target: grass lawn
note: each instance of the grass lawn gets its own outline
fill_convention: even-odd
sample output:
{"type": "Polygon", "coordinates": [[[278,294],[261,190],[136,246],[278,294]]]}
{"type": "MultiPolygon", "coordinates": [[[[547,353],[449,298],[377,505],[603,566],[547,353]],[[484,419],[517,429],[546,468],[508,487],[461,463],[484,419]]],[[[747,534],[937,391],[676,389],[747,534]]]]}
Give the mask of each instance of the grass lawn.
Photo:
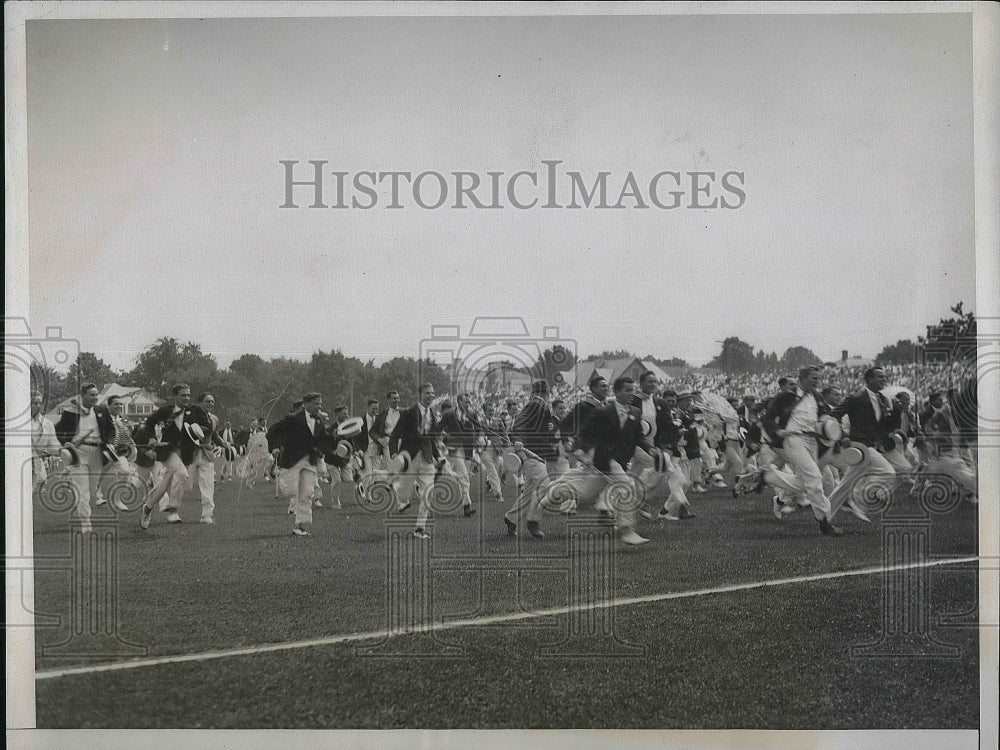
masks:
{"type": "MultiPolygon", "coordinates": [[[[641,521],[639,531],[653,541],[638,549],[615,543],[603,553],[569,543],[589,515],[545,518],[546,540],[507,537],[500,517],[511,502],[480,501],[475,474],[472,495],[479,514],[467,519],[460,512],[436,516],[424,546],[407,538],[416,508],[401,517],[363,511],[345,486],[340,509],[316,509],[311,537],[292,537],[292,520],[268,483],[248,490],[230,482],[217,485],[215,525],[199,525],[195,491],[184,497],[183,524],[168,525],[158,512],[149,531],[139,529],[137,512],[119,514],[97,507],[94,518],[109,518],[117,564],[113,594],[118,624],[101,621],[114,636],[81,637],[82,615],[70,615],[74,577],[67,571],[35,572],[35,612],[58,615],[60,624],[37,629],[36,670],[43,672],[140,656],[171,656],[384,630],[425,610],[431,624],[497,616],[488,623],[270,652],[37,679],[37,727],[390,728],[756,728],[760,729],[973,728],[979,725],[977,578],[974,565],[946,565],[903,574],[844,576],[672,598],[592,611],[529,616],[532,612],[606,598],[635,598],[863,569],[912,558],[886,556],[903,532],[930,561],[977,555],[977,508],[965,503],[946,513],[925,514],[913,497],[900,496],[871,526],[845,515],[843,538],[822,537],[808,509],[775,521],[765,494],[733,499],[724,489],[692,497],[698,518],[678,523],[641,521]],[[883,639],[876,656],[851,650],[883,639]],[[99,658],[86,658],[73,646],[84,641],[99,658]]],[[[34,542],[37,556],[66,556],[72,551],[67,516],[35,505],[34,542]]]]}

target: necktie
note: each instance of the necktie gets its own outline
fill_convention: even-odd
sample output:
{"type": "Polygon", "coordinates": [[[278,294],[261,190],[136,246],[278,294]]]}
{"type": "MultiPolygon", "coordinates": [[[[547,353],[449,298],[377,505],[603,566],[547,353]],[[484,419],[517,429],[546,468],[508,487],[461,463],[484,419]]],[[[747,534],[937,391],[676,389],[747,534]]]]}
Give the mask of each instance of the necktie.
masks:
{"type": "Polygon", "coordinates": [[[877,395],[878,402],[881,412],[880,422],[886,419],[891,412],[891,408],[887,398],[880,392],[877,395]]]}

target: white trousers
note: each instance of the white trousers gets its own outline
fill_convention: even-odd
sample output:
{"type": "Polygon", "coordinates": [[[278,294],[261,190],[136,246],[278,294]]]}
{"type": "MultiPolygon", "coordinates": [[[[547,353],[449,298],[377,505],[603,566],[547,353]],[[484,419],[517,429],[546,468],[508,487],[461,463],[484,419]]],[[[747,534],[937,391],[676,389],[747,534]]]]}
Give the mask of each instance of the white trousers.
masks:
{"type": "Polygon", "coordinates": [[[214,509],[215,461],[205,456],[203,452],[199,452],[190,468],[191,482],[197,486],[201,502],[201,517],[204,519],[213,517],[214,509]]]}
{"type": "Polygon", "coordinates": [[[794,476],[771,469],[765,470],[765,480],[770,486],[796,493],[803,493],[809,500],[815,517],[819,520],[831,518],[831,504],[824,492],[822,474],[817,462],[818,447],[815,439],[807,436],[791,435],[785,437],[782,451],[788,465],[794,472],[794,476]]]}
{"type": "Polygon", "coordinates": [[[539,521],[544,510],[551,507],[556,507],[570,497],[575,500],[577,507],[592,505],[599,510],[613,511],[615,515],[615,526],[623,531],[634,530],[636,525],[637,505],[634,498],[628,503],[616,505],[608,493],[613,484],[626,484],[635,492],[635,481],[618,462],[611,460],[607,472],[601,472],[591,466],[581,465],[552,481],[542,500],[528,511],[528,521],[539,521]]]}
{"type": "Polygon", "coordinates": [[[399,475],[393,483],[400,499],[404,503],[411,499],[419,499],[416,527],[424,529],[430,515],[429,498],[433,488],[436,471],[435,465],[424,458],[421,451],[411,459],[409,470],[404,474],[399,475]],[[415,494],[418,498],[412,498],[415,494]]]}
{"type": "Polygon", "coordinates": [[[890,493],[895,489],[897,479],[894,468],[878,450],[873,447],[865,447],[865,459],[859,464],[848,468],[830,496],[831,514],[835,515],[845,502],[850,499],[856,487],[864,488],[869,485],[877,484],[881,486],[882,491],[890,493]]]}
{"type": "Polygon", "coordinates": [[[76,448],[79,456],[79,464],[69,467],[68,475],[74,487],[76,516],[82,520],[88,521],[91,515],[90,501],[92,497],[96,497],[103,471],[101,449],[93,446],[80,445],[76,448]]]}
{"type": "Polygon", "coordinates": [[[291,467],[280,471],[276,484],[276,488],[281,497],[288,500],[294,513],[295,525],[304,527],[312,523],[312,501],[317,482],[317,468],[309,462],[308,456],[304,456],[291,467]]]}
{"type": "Polygon", "coordinates": [[[163,470],[154,487],[148,494],[144,503],[146,507],[152,509],[162,497],[166,501],[164,510],[168,512],[176,511],[180,506],[183,495],[188,483],[189,477],[188,470],[177,453],[171,453],[167,459],[162,462],[163,470]]]}

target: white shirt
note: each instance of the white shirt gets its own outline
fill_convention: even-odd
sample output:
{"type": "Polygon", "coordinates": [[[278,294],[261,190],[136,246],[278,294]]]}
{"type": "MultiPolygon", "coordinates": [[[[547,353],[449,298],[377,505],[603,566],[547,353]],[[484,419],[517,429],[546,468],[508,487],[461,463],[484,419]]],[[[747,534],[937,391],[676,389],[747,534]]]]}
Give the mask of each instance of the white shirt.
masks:
{"type": "Polygon", "coordinates": [[[423,434],[430,432],[432,427],[432,418],[430,409],[421,405],[418,405],[421,415],[421,423],[420,432],[423,434]]]}
{"type": "Polygon", "coordinates": [[[816,431],[818,418],[818,405],[814,394],[806,394],[798,388],[797,393],[800,399],[793,409],[785,429],[789,433],[811,433],[816,431]]]}
{"type": "Polygon", "coordinates": [[[32,444],[33,450],[36,456],[41,457],[47,455],[58,455],[60,447],[52,422],[41,413],[31,419],[32,433],[32,444]]]}
{"type": "Polygon", "coordinates": [[[316,419],[306,410],[305,417],[307,426],[311,434],[315,434],[315,427],[316,419]]]}
{"type": "Polygon", "coordinates": [[[878,394],[870,389],[866,387],[867,392],[874,409],[876,422],[881,421],[881,408],[879,401],[878,394]]]}
{"type": "Polygon", "coordinates": [[[400,414],[399,410],[391,407],[386,414],[385,426],[384,431],[386,435],[391,435],[392,431],[394,430],[399,418],[400,414]]]}
{"type": "Polygon", "coordinates": [[[96,411],[92,408],[88,413],[81,414],[76,433],[73,438],[73,442],[83,441],[86,435],[85,442],[99,442],[100,440],[96,411]]]}

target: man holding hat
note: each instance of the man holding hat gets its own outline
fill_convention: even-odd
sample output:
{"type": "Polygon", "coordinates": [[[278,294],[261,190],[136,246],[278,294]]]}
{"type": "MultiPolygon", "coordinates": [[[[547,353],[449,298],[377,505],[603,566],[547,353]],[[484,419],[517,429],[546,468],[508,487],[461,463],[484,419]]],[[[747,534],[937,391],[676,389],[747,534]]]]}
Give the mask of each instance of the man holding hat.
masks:
{"type": "Polygon", "coordinates": [[[106,459],[103,452],[107,445],[114,443],[115,429],[107,407],[98,406],[99,392],[96,384],[86,383],[81,386],[79,398],[74,398],[62,413],[54,429],[58,441],[63,446],[61,454],[76,493],[76,515],[82,522],[82,531],[91,532],[90,518],[91,514],[90,502],[92,497],[96,498],[106,459]]]}
{"type": "Polygon", "coordinates": [[[768,433],[774,446],[782,450],[786,462],[796,474],[792,477],[769,468],[764,470],[765,481],[771,486],[794,493],[804,493],[808,499],[822,534],[829,536],[842,536],[842,530],[833,525],[830,502],[824,492],[822,474],[818,464],[817,427],[821,416],[826,413],[826,406],[816,390],[820,379],[820,367],[810,366],[799,369],[798,384],[795,391],[783,390],[773,399],[762,421],[763,429],[768,433]]]}
{"type": "Polygon", "coordinates": [[[223,440],[218,430],[218,417],[211,412],[215,406],[214,396],[209,393],[203,393],[198,398],[198,404],[208,417],[210,426],[200,444],[191,465],[192,483],[196,481],[201,501],[201,524],[213,524],[215,472],[215,457],[212,443],[219,446],[225,451],[233,451],[231,445],[223,440]]]}
{"type": "Polygon", "coordinates": [[[885,456],[885,452],[895,446],[891,434],[900,426],[900,405],[889,400],[882,392],[888,382],[884,370],[879,367],[870,367],[864,374],[866,388],[847,397],[832,411],[832,415],[840,421],[846,414],[850,423],[850,434],[842,439],[841,446],[845,448],[853,445],[863,451],[865,460],[849,468],[831,495],[830,502],[834,513],[851,497],[856,486],[863,482],[877,485],[876,493],[891,494],[897,485],[896,471],[885,456]]]}
{"type": "Polygon", "coordinates": [[[635,382],[629,377],[616,378],[613,386],[615,401],[598,408],[579,435],[577,454],[580,466],[553,482],[539,503],[529,511],[529,532],[533,522],[536,526],[543,511],[572,498],[579,505],[593,504],[600,514],[613,519],[623,542],[632,545],[641,545],[650,541],[635,533],[637,505],[635,481],[626,471],[632,461],[641,454],[645,454],[649,464],[658,466],[664,457],[654,458],[658,452],[643,432],[641,422],[642,399],[635,393],[635,382]],[[626,494],[617,499],[611,495],[612,491],[626,494]]]}
{"type": "Polygon", "coordinates": [[[431,409],[431,405],[435,398],[435,389],[431,383],[424,383],[420,389],[420,401],[401,413],[398,421],[390,436],[389,446],[391,458],[389,471],[397,476],[395,486],[400,500],[396,510],[403,513],[411,504],[413,494],[419,494],[419,505],[413,537],[420,539],[430,539],[425,529],[430,514],[429,497],[433,488],[437,467],[440,457],[437,445],[437,422],[431,409]]]}
{"type": "Polygon", "coordinates": [[[316,392],[310,392],[303,395],[301,408],[288,414],[271,426],[267,433],[268,445],[277,452],[277,465],[280,470],[276,484],[276,488],[281,496],[289,500],[294,514],[293,536],[309,536],[312,519],[312,501],[318,482],[319,465],[325,455],[335,450],[335,439],[325,429],[321,416],[322,396],[316,392]]]}
{"type": "Polygon", "coordinates": [[[540,530],[536,510],[549,489],[550,477],[557,469],[559,439],[557,435],[557,421],[548,404],[549,387],[546,380],[536,380],[531,387],[531,398],[513,421],[510,430],[510,438],[521,464],[520,471],[524,481],[515,503],[503,518],[509,535],[516,536],[516,529],[522,514],[526,513],[528,533],[537,538],[543,538],[544,534],[540,530]]]}
{"type": "Polygon", "coordinates": [[[694,394],[691,390],[682,390],[677,395],[677,408],[681,418],[682,426],[683,452],[682,465],[686,467],[689,483],[693,491],[700,493],[706,493],[707,489],[704,485],[704,465],[701,452],[701,443],[698,426],[695,419],[694,394]]]}
{"type": "Polygon", "coordinates": [[[163,471],[157,483],[149,493],[140,509],[140,527],[146,530],[150,524],[152,511],[163,496],[167,498],[165,510],[168,523],[180,523],[182,519],[177,512],[189,480],[189,466],[194,462],[196,452],[201,451],[201,441],[213,427],[208,415],[200,406],[191,404],[191,387],[185,383],[178,383],[172,387],[174,403],[158,408],[146,421],[145,430],[150,446],[154,448],[157,461],[163,465],[163,471]]]}
{"type": "Polygon", "coordinates": [[[478,421],[471,413],[471,399],[469,393],[460,393],[457,397],[457,408],[450,408],[442,403],[442,413],[438,428],[444,439],[448,452],[448,459],[460,488],[464,515],[468,517],[477,512],[472,506],[470,491],[471,484],[469,469],[477,443],[476,438],[482,429],[478,421]]]}

